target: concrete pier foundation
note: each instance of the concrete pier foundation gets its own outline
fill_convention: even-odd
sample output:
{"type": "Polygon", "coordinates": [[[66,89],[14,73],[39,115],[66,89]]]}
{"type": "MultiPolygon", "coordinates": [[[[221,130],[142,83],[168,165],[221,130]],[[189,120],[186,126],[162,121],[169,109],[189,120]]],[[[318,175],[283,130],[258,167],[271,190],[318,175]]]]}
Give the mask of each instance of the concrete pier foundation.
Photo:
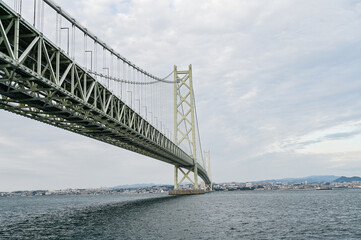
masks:
{"type": "Polygon", "coordinates": [[[188,195],[205,194],[206,192],[206,191],[202,189],[180,189],[178,190],[173,190],[169,191],[169,195],[188,195]]]}

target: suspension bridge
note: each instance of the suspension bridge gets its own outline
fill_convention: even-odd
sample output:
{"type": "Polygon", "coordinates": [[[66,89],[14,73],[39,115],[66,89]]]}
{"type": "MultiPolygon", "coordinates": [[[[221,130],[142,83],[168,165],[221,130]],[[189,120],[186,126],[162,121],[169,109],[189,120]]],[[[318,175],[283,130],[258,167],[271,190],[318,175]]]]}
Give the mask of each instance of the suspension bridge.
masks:
{"type": "Polygon", "coordinates": [[[192,71],[191,65],[186,69],[179,71],[175,65],[172,72],[165,77],[157,77],[134,64],[122,56],[80,24],[71,16],[50,0],[0,0],[0,108],[48,124],[144,155],[174,165],[174,194],[178,193],[181,183],[186,180],[193,184],[193,193],[200,193],[198,176],[203,180],[207,189],[212,189],[209,152],[203,152],[200,138],[193,86],[192,71]]]}

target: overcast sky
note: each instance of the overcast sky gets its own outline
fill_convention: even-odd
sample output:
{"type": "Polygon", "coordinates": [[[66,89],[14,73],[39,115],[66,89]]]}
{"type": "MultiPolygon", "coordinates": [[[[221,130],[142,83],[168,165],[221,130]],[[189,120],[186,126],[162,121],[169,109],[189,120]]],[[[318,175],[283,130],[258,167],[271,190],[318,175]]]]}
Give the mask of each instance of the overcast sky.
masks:
{"type": "MultiPolygon", "coordinates": [[[[279,0],[235,1],[205,1],[183,0],[176,1],[56,0],[57,4],[72,15],[86,27],[135,64],[158,76],[164,76],[171,72],[174,64],[182,68],[192,63],[198,114],[203,148],[211,151],[213,178],[215,182],[260,180],[264,179],[328,174],[352,176],[361,174],[361,3],[357,1],[321,0],[283,1],[279,0]]],[[[0,110],[0,191],[31,189],[55,189],[73,187],[95,187],[139,183],[150,183],[173,184],[173,166],[91,139],[0,110]]]]}

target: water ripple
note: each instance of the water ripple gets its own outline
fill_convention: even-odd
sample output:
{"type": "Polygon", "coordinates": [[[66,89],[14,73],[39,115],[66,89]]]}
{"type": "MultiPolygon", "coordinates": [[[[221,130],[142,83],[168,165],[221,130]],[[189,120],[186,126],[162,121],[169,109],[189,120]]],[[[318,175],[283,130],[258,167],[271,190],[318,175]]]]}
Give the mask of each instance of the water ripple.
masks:
{"type": "Polygon", "coordinates": [[[26,198],[18,198],[0,199],[0,239],[361,239],[361,231],[359,227],[361,204],[359,200],[361,196],[361,190],[347,190],[343,191],[282,191],[214,193],[203,195],[173,197],[165,195],[142,195],[126,196],[122,195],[112,196],[74,196],[26,198]]]}

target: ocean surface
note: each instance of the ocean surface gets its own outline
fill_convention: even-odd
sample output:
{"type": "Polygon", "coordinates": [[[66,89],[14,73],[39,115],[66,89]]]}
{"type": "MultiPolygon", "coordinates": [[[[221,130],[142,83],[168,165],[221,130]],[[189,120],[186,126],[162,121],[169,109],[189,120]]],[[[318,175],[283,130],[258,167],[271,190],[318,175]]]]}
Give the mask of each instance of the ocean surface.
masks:
{"type": "Polygon", "coordinates": [[[282,191],[258,191],[216,192],[203,195],[183,196],[169,196],[165,194],[133,194],[86,196],[53,196],[0,198],[0,239],[361,239],[361,190],[350,190],[332,190],[318,191],[314,190],[282,191]]]}

